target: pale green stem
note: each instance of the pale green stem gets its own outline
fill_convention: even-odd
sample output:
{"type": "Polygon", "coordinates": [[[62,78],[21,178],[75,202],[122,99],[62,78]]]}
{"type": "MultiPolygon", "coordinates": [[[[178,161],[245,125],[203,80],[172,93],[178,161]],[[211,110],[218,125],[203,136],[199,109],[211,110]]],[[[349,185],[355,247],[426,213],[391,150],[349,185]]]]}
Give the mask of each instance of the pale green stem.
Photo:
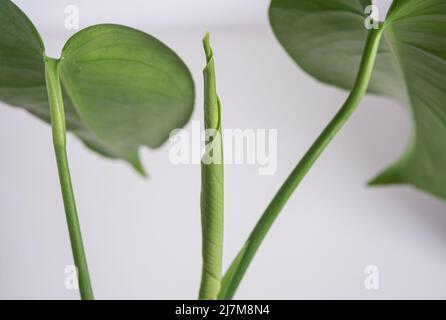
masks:
{"type": "Polygon", "coordinates": [[[53,142],[58,170],[66,217],[73,254],[74,262],[78,272],[80,295],[83,300],[90,300],[94,299],[88,270],[87,261],[83,245],[81,233],[69,169],[66,150],[66,128],[62,93],[59,76],[58,67],[58,61],[50,58],[45,58],[45,75],[49,100],[53,142]]]}
{"type": "Polygon", "coordinates": [[[219,299],[232,299],[249,265],[267,233],[283,208],[299,184],[323,151],[349,118],[365,94],[369,84],[379,46],[379,42],[382,34],[383,28],[370,30],[367,40],[359,70],[354,86],[351,92],[343,106],[323,131],[288,177],[268,206],[266,210],[256,225],[242,249],[232,264],[224,278],[223,285],[219,295],[219,299]]]}

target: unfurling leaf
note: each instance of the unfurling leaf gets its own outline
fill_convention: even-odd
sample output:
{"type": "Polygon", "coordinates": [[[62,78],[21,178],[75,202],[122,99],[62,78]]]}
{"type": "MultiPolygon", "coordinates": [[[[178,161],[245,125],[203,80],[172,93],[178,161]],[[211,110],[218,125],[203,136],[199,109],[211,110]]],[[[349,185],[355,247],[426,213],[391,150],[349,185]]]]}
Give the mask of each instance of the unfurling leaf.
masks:
{"type": "Polygon", "coordinates": [[[221,108],[220,101],[217,95],[216,88],[215,70],[213,54],[209,42],[209,36],[207,33],[203,40],[203,44],[206,56],[206,66],[203,72],[204,76],[204,104],[205,126],[207,139],[205,149],[205,153],[202,159],[201,170],[202,179],[201,194],[202,246],[203,265],[201,285],[199,297],[204,300],[217,299],[221,286],[223,243],[224,215],[224,187],[223,152],[221,128],[221,108]]]}

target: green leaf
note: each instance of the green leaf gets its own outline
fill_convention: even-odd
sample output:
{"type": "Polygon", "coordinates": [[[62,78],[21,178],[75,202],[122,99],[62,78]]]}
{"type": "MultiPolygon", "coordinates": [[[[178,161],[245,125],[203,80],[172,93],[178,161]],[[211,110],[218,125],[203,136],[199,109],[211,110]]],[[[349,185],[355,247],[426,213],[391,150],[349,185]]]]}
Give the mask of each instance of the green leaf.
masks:
{"type": "Polygon", "coordinates": [[[142,32],[122,26],[114,25],[98,25],[79,32],[68,41],[63,50],[60,62],[60,70],[62,82],[82,121],[109,149],[119,156],[132,162],[138,160],[137,154],[139,145],[146,145],[153,148],[159,147],[167,140],[172,129],[184,126],[191,115],[194,98],[194,90],[191,76],[185,65],[176,54],[158,40],[142,32]]]}
{"type": "Polygon", "coordinates": [[[224,175],[223,152],[221,128],[221,105],[216,90],[216,85],[214,59],[211,47],[209,41],[209,33],[203,38],[203,44],[206,56],[206,66],[203,71],[204,79],[204,110],[206,137],[205,153],[203,156],[201,166],[201,210],[202,232],[202,254],[203,258],[202,277],[199,296],[200,300],[216,300],[221,287],[222,260],[223,248],[224,214],[224,175]]]}
{"type": "MultiPolygon", "coordinates": [[[[407,150],[398,161],[373,180],[370,184],[408,183],[442,198],[446,198],[446,173],[444,169],[446,160],[446,2],[442,0],[394,0],[384,23],[384,31],[378,54],[375,68],[369,88],[369,92],[385,95],[396,99],[408,107],[413,120],[413,132],[407,150]]],[[[270,21],[275,34],[284,48],[300,67],[320,81],[351,90],[359,64],[367,35],[364,23],[366,17],[365,8],[372,3],[368,0],[272,0],[270,8],[270,21]]]]}
{"type": "Polygon", "coordinates": [[[45,119],[49,119],[49,113],[48,100],[45,83],[44,60],[43,58],[45,49],[39,35],[33,25],[21,11],[12,2],[5,0],[0,0],[0,100],[11,105],[25,107],[31,112],[45,119]]]}
{"type": "MultiPolygon", "coordinates": [[[[64,46],[58,67],[64,93],[64,100],[67,128],[76,134],[88,147],[105,156],[124,159],[131,163],[138,171],[143,172],[138,155],[139,146],[144,145],[154,149],[160,146],[168,139],[171,130],[184,126],[191,116],[194,102],[194,86],[190,72],[180,58],[168,47],[153,37],[140,31],[122,26],[109,24],[93,26],[76,33],[64,46]]],[[[49,123],[49,107],[46,92],[44,73],[44,47],[36,30],[27,17],[10,0],[0,0],[0,100],[10,105],[24,108],[49,123]]]]}

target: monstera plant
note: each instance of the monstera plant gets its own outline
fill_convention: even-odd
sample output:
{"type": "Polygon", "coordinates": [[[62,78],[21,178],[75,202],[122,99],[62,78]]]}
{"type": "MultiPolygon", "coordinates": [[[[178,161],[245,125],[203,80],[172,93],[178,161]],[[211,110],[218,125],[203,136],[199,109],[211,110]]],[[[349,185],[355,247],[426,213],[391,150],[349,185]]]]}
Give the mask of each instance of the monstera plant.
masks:
{"type": "MultiPolygon", "coordinates": [[[[201,216],[203,267],[199,299],[231,299],[267,233],[293,193],[317,159],[353,113],[366,93],[381,94],[400,101],[412,116],[413,132],[406,152],[392,165],[372,180],[370,184],[408,183],[437,197],[446,198],[446,2],[442,0],[394,0],[384,21],[368,17],[372,0],[272,0],[269,12],[272,28],[279,41],[294,61],[304,70],[322,82],[350,90],[347,100],[296,166],[273,198],[226,273],[222,274],[224,194],[222,127],[222,108],[217,92],[214,55],[207,34],[203,40],[206,62],[204,73],[204,105],[206,140],[202,164],[201,216]]],[[[46,56],[42,40],[33,25],[10,0],[0,0],[0,100],[13,106],[20,107],[51,124],[55,151],[75,263],[78,268],[81,296],[85,299],[93,298],[69,173],[66,151],[66,128],[79,137],[88,148],[110,158],[119,158],[129,162],[139,173],[144,173],[137,151],[142,144],[155,149],[166,141],[171,130],[185,125],[191,115],[194,99],[194,88],[190,73],[180,58],[162,43],[143,32],[117,25],[97,25],[81,31],[68,40],[58,60],[46,56]]]]}
{"type": "Polygon", "coordinates": [[[138,155],[138,148],[143,145],[153,148],[161,146],[168,138],[171,130],[184,126],[191,116],[194,102],[194,85],[189,71],[180,58],[162,42],[143,32],[120,25],[98,25],[82,30],[69,39],[63,48],[59,59],[54,59],[46,56],[43,42],[33,24],[18,7],[8,0],[0,0],[0,100],[12,106],[23,108],[35,116],[51,124],[53,135],[53,140],[74,260],[78,269],[81,298],[89,299],[93,297],[76,209],[66,153],[66,128],[75,134],[89,149],[107,157],[125,160],[139,172],[145,174],[138,155]]]}

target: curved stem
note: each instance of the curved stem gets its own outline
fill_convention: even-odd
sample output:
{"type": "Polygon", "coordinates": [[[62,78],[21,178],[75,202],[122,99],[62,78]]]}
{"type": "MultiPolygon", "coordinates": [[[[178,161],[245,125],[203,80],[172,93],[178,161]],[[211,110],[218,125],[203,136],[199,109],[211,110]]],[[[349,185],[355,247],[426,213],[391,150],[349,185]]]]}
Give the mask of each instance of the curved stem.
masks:
{"type": "Polygon", "coordinates": [[[262,216],[253,230],[245,244],[231,265],[224,277],[222,288],[219,294],[219,299],[232,299],[248,267],[261,243],[282,209],[299,184],[323,151],[349,118],[365,94],[370,80],[379,46],[379,42],[382,34],[382,28],[378,29],[373,29],[369,32],[359,71],[354,86],[346,101],[339,111],[323,131],[291,173],[270,203],[262,216]]]}
{"type": "Polygon", "coordinates": [[[66,151],[66,134],[65,119],[63,101],[58,69],[58,61],[50,58],[45,58],[45,75],[49,100],[53,141],[64,205],[69,233],[74,261],[78,272],[79,287],[82,300],[90,300],[94,299],[93,293],[90,281],[86,257],[83,245],[81,233],[74,196],[69,169],[66,151]]]}

